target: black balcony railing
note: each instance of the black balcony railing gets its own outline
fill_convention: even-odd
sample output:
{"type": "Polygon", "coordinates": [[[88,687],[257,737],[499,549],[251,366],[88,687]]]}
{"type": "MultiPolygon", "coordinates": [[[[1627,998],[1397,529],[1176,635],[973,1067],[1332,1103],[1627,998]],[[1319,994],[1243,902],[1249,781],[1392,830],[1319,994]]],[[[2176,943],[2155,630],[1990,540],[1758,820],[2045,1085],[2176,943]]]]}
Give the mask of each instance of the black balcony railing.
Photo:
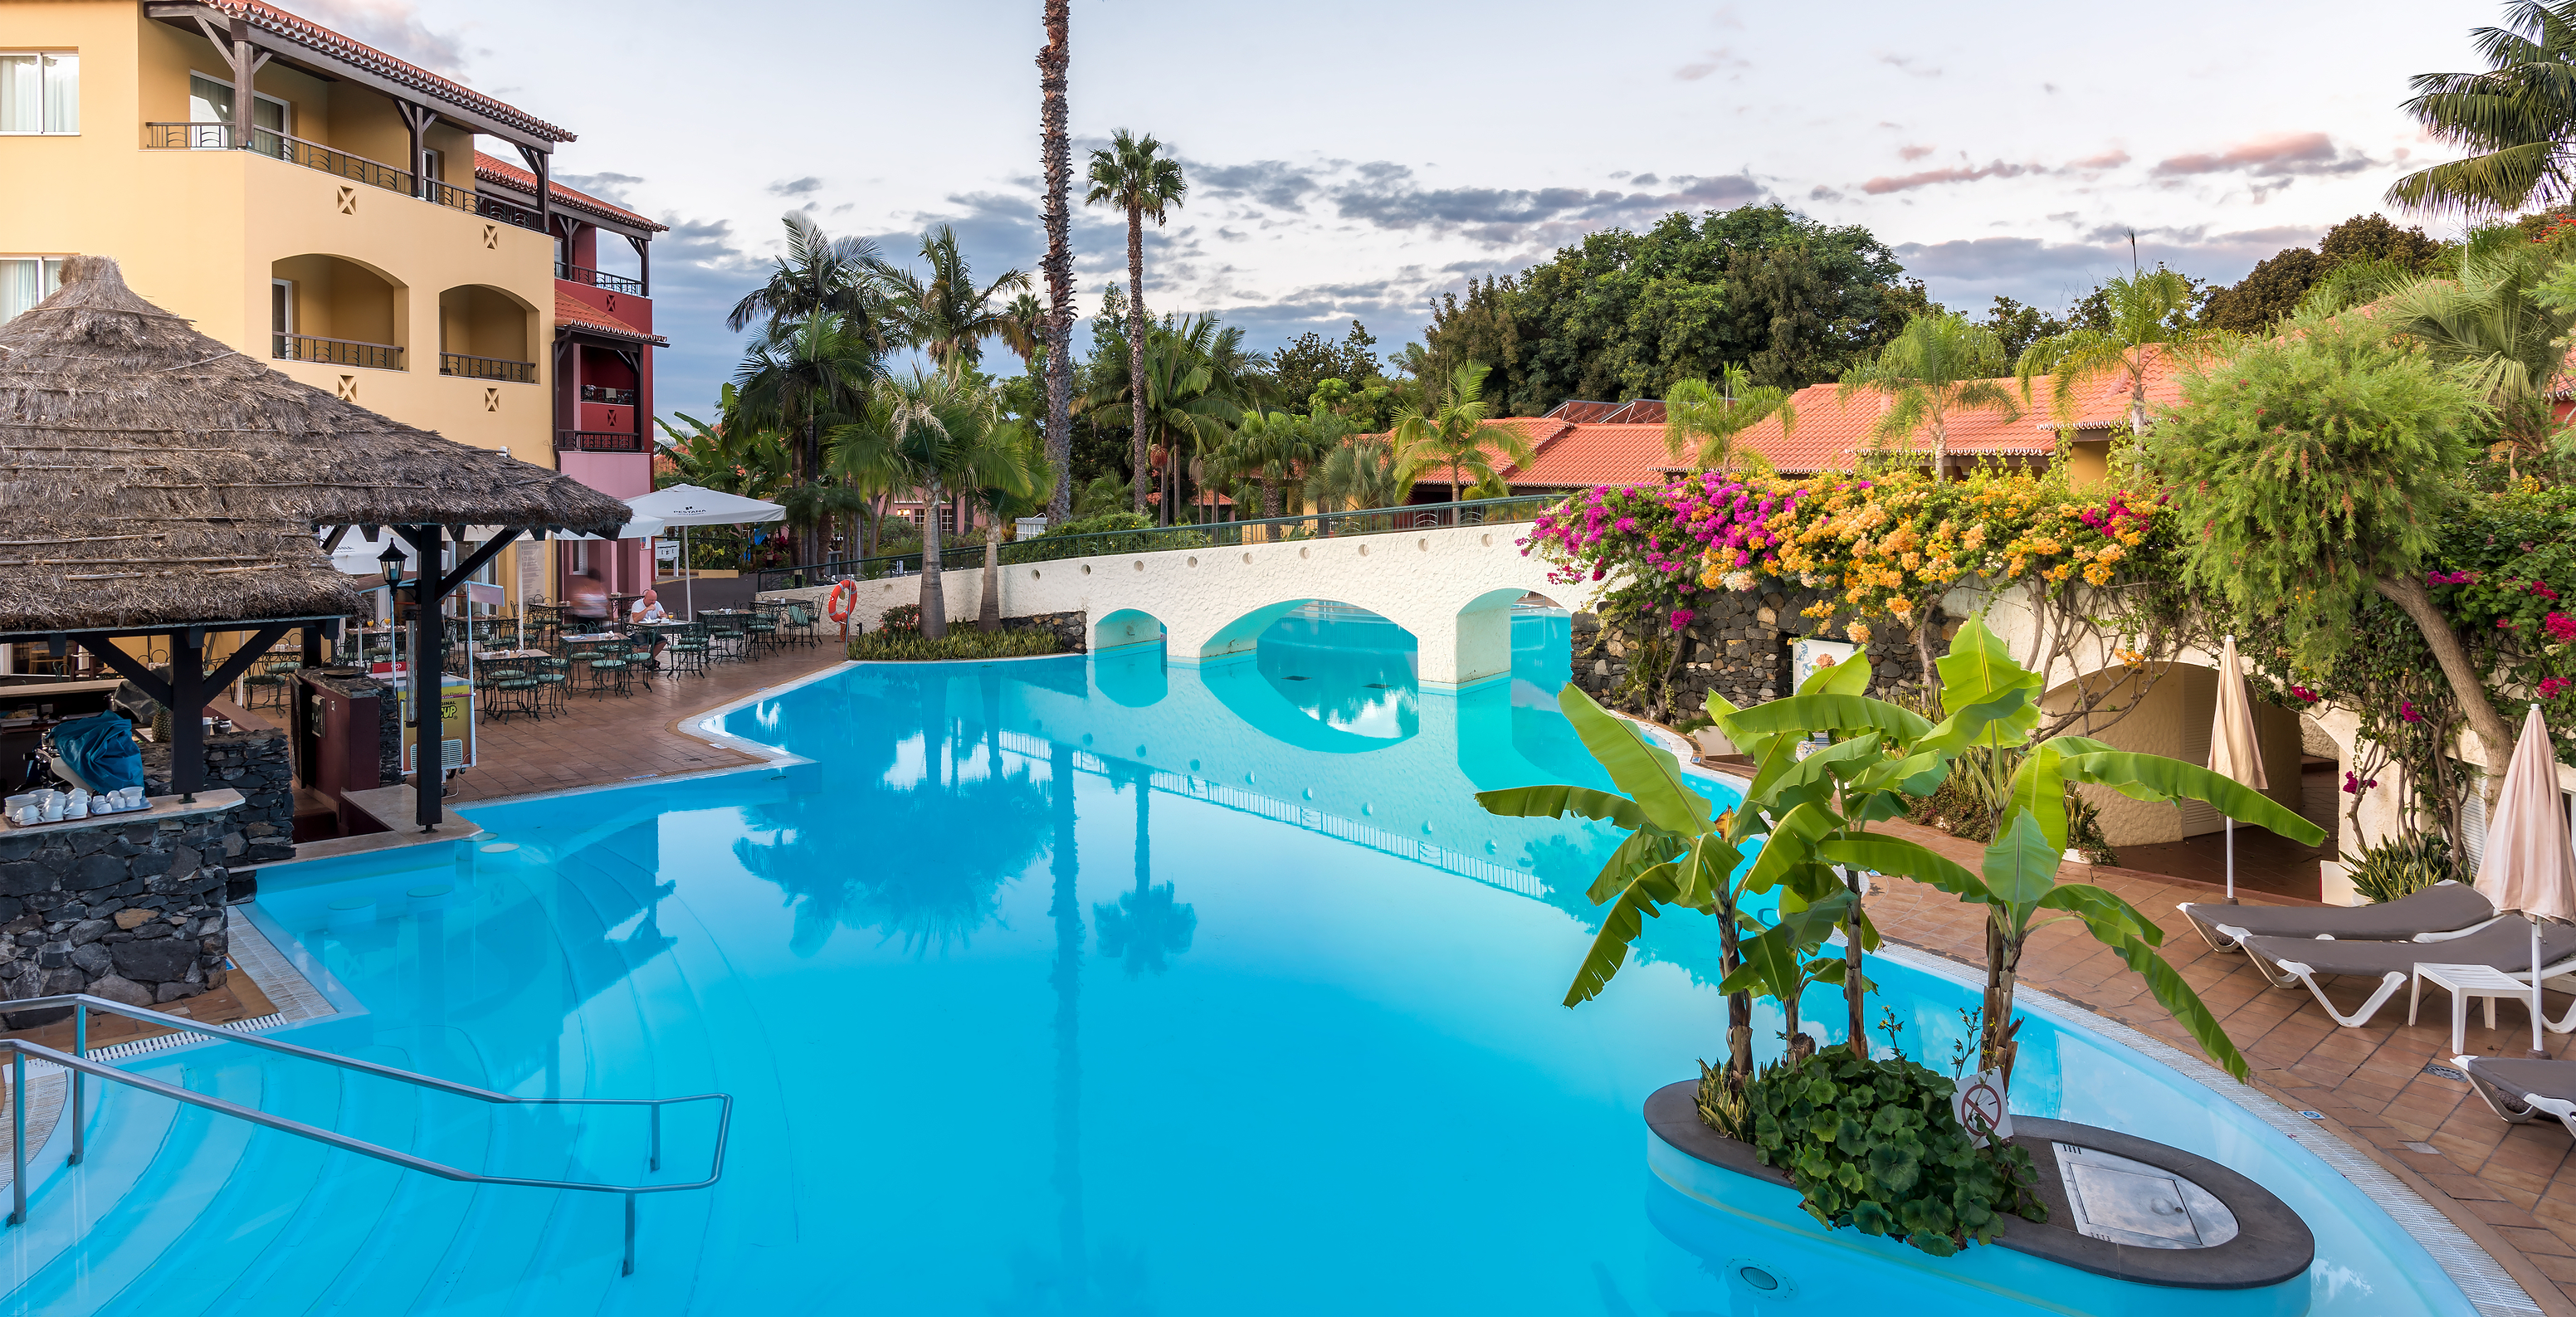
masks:
{"type": "Polygon", "coordinates": [[[580,388],[580,401],[585,402],[629,406],[636,405],[636,390],[587,385],[580,388]]]}
{"type": "Polygon", "coordinates": [[[646,284],[641,280],[568,264],[559,264],[558,277],[564,280],[640,297],[648,295],[646,284]]]}
{"type": "Polygon", "coordinates": [[[444,375],[486,380],[527,383],[536,383],[536,363],[531,362],[442,352],[440,358],[440,373],[444,375]]]}
{"type": "Polygon", "coordinates": [[[374,160],[256,126],[241,141],[233,124],[201,122],[147,122],[147,149],[216,150],[241,149],[469,213],[476,209],[476,193],[374,160]]]}
{"type": "Polygon", "coordinates": [[[278,359],[388,370],[403,370],[403,348],[397,346],[296,334],[278,333],[273,335],[273,356],[278,359]]]}
{"type": "MultiPolygon", "coordinates": [[[[1566,499],[1561,493],[1195,524],[1012,541],[999,546],[998,563],[1008,565],[1081,557],[1299,541],[1466,525],[1499,525],[1526,522],[1566,499]]],[[[862,580],[917,574],[922,570],[920,553],[760,570],[755,589],[766,590],[824,584],[845,575],[862,580]]],[[[981,539],[972,537],[947,543],[942,566],[947,570],[978,568],[982,562],[981,539]]]]}
{"type": "Polygon", "coordinates": [[[640,453],[648,450],[643,435],[631,432],[598,432],[558,430],[556,448],[560,451],[615,453],[640,453]]]}
{"type": "Polygon", "coordinates": [[[545,233],[545,225],[537,213],[486,194],[477,193],[473,209],[477,215],[498,220],[535,232],[545,233]]]}

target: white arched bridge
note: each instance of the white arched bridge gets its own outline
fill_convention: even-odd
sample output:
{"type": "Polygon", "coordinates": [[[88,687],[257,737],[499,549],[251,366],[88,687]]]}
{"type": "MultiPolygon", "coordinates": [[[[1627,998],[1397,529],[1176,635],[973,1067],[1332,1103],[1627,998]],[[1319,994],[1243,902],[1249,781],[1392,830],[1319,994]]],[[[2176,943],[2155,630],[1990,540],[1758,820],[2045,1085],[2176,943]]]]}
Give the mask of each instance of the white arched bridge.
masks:
{"type": "MultiPolygon", "coordinates": [[[[1526,526],[1506,523],[1422,528],[1363,534],[1064,559],[1000,568],[1001,612],[1010,617],[1079,612],[1085,615],[1093,650],[1160,642],[1174,662],[1203,662],[1250,651],[1270,624],[1312,601],[1325,600],[1369,610],[1405,629],[1418,642],[1418,678],[1425,686],[1458,686],[1509,674],[1511,606],[1527,594],[1549,595],[1571,605],[1568,588],[1549,583],[1544,563],[1524,555],[1517,541],[1526,526]]],[[[942,582],[951,625],[973,622],[983,598],[980,546],[962,546],[942,582]]],[[[910,575],[860,582],[856,618],[873,630],[886,610],[918,601],[920,579],[910,575]]],[[[821,599],[827,588],[810,587],[767,595],[821,599]]]]}

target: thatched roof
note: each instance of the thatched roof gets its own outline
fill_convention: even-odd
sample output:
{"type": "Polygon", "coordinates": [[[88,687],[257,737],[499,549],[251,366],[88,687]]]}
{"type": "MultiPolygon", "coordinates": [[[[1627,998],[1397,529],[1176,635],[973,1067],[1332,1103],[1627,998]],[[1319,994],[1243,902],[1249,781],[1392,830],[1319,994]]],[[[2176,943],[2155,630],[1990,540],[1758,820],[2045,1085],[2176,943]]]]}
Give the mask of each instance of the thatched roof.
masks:
{"type": "Polygon", "coordinates": [[[558,473],[398,423],[301,383],[203,334],[130,292],[112,259],[74,257],[57,294],[0,328],[0,633],[351,614],[365,608],[349,579],[332,568],[311,532],[332,525],[495,525],[610,533],[631,515],[625,504],[558,473]]]}

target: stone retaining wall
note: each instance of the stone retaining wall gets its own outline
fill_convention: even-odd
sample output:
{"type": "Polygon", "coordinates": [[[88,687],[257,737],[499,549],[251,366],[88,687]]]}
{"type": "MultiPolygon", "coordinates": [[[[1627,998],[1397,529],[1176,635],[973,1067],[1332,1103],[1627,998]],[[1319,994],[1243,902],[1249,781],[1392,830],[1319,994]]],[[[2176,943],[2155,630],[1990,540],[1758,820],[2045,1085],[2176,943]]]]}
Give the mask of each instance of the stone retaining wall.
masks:
{"type": "MultiPolygon", "coordinates": [[[[120,823],[112,819],[0,836],[0,996],[17,999],[82,991],[131,1005],[146,1006],[181,1000],[222,984],[226,952],[224,851],[241,840],[237,805],[120,823]]],[[[12,1029],[39,1025],[66,1012],[9,1012],[5,1022],[12,1029]]]]}
{"type": "Polygon", "coordinates": [[[1029,629],[1051,631],[1056,637],[1065,653],[1086,653],[1089,630],[1087,612],[1077,611],[1046,613],[1002,619],[1004,629],[1029,629]]]}
{"type": "MultiPolygon", "coordinates": [[[[284,861],[293,857],[294,775],[285,735],[271,730],[206,735],[204,788],[239,790],[245,802],[233,815],[238,831],[220,849],[227,867],[248,869],[262,863],[284,861]]],[[[148,795],[169,795],[171,746],[148,742],[141,746],[148,795]]]]}
{"type": "MultiPolygon", "coordinates": [[[[1790,645],[1798,638],[1815,633],[1818,623],[1800,611],[1822,597],[1813,589],[1772,590],[1710,593],[1697,596],[1695,615],[1683,632],[1678,665],[1672,667],[1670,707],[1650,710],[1634,664],[1656,661],[1655,678],[1674,660],[1664,641],[1672,634],[1666,619],[1627,618],[1611,624],[1591,612],[1574,614],[1572,642],[1573,682],[1609,708],[1681,722],[1700,717],[1712,689],[1741,708],[1790,694],[1790,645]]],[[[1866,652],[1873,671],[1872,694],[1888,699],[1902,687],[1920,685],[1922,674],[1911,631],[1884,621],[1874,627],[1866,652]]],[[[1946,650],[1946,636],[1956,626],[1935,609],[1935,657],[1946,650]]]]}

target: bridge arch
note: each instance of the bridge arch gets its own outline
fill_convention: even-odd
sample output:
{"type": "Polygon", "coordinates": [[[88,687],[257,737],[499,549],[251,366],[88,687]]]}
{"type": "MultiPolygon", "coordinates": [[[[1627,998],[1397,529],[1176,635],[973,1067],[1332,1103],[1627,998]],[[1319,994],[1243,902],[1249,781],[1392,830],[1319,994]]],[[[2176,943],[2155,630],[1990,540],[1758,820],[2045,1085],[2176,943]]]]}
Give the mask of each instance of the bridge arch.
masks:
{"type": "Polygon", "coordinates": [[[1150,613],[1131,607],[1120,607],[1107,612],[1093,621],[1091,628],[1090,647],[1095,651],[1133,645],[1162,643],[1168,630],[1162,621],[1150,613]]]}

